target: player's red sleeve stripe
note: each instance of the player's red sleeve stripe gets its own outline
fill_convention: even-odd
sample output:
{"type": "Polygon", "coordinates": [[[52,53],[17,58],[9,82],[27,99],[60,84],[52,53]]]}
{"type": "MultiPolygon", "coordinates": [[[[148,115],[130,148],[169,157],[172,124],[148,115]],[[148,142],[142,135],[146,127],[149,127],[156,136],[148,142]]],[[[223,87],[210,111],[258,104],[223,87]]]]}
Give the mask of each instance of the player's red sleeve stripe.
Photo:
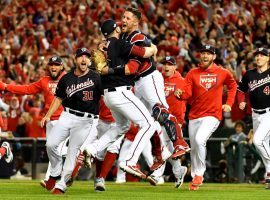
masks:
{"type": "Polygon", "coordinates": [[[132,55],[140,57],[143,57],[145,53],[145,48],[134,45],[132,48],[131,53],[132,55]]]}
{"type": "Polygon", "coordinates": [[[131,74],[135,74],[135,71],[136,73],[140,65],[140,63],[136,62],[133,58],[132,60],[128,60],[130,61],[126,64],[129,69],[129,70],[131,74]]]}
{"type": "Polygon", "coordinates": [[[143,35],[144,34],[138,33],[136,34],[132,37],[130,41],[131,41],[131,43],[137,42],[140,41],[144,41],[145,40],[145,36],[143,35]]]}

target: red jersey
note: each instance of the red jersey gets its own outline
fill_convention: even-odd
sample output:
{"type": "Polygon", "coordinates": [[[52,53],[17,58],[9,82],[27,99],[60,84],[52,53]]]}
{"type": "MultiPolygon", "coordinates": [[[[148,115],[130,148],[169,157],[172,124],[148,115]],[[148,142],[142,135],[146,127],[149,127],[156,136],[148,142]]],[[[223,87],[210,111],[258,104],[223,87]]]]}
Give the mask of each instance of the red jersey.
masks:
{"type": "Polygon", "coordinates": [[[185,84],[185,80],[184,79],[178,71],[176,71],[172,77],[168,77],[162,76],[164,77],[164,81],[165,91],[166,100],[169,106],[169,112],[176,117],[178,122],[182,124],[183,124],[186,110],[186,101],[179,100],[174,94],[174,93],[176,89],[180,89],[183,90],[185,84]]]}
{"type": "MultiPolygon", "coordinates": [[[[8,84],[6,90],[12,93],[25,95],[26,94],[32,94],[43,93],[45,102],[45,112],[46,114],[51,104],[55,97],[54,95],[58,82],[64,73],[62,73],[58,78],[57,80],[53,80],[50,76],[45,76],[43,77],[39,80],[28,85],[14,85],[8,84]]],[[[61,105],[53,114],[51,117],[51,120],[58,120],[58,119],[60,115],[63,110],[63,108],[61,105]]]]}
{"type": "Polygon", "coordinates": [[[226,85],[228,90],[228,96],[226,102],[226,104],[232,107],[235,97],[237,88],[237,84],[229,71],[213,63],[211,66],[206,69],[204,69],[199,66],[198,68],[190,70],[186,76],[185,80],[186,82],[184,92],[180,98],[187,100],[191,106],[191,109],[189,115],[189,119],[195,119],[207,116],[213,116],[220,120],[222,119],[222,101],[223,85],[226,85]]]}

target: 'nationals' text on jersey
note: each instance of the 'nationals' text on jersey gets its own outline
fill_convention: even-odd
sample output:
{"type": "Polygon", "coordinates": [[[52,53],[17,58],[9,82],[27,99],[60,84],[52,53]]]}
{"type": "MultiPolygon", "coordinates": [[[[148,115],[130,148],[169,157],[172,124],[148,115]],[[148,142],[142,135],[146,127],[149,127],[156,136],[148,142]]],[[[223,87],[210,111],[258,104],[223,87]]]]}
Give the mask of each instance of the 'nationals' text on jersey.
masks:
{"type": "Polygon", "coordinates": [[[86,112],[98,115],[99,111],[99,106],[96,106],[96,102],[98,102],[100,98],[101,94],[101,80],[99,74],[89,69],[89,72],[82,76],[76,76],[73,71],[68,73],[61,78],[57,86],[56,91],[56,96],[63,100],[62,105],[77,111],[86,112]]]}
{"type": "Polygon", "coordinates": [[[251,107],[255,109],[262,109],[269,108],[270,106],[269,96],[270,94],[270,69],[266,70],[265,72],[261,73],[258,72],[257,69],[253,69],[246,72],[243,77],[241,81],[239,82],[238,89],[239,90],[244,93],[249,91],[249,95],[250,99],[251,107]]]}

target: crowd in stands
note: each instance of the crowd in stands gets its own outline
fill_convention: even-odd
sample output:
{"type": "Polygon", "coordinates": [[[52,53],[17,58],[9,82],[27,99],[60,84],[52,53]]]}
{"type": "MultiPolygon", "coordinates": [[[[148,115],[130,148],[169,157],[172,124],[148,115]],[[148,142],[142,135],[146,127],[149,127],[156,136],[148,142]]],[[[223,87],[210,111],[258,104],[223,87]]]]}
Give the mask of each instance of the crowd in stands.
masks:
{"type": "MultiPolygon", "coordinates": [[[[259,1],[255,0],[141,0],[134,1],[120,0],[84,0],[80,1],[72,0],[5,0],[0,2],[0,80],[6,83],[27,84],[37,80],[46,74],[46,60],[53,55],[62,56],[67,72],[74,64],[74,53],[76,48],[85,46],[90,49],[95,48],[102,39],[102,35],[99,28],[104,19],[113,18],[119,21],[126,6],[133,6],[139,8],[143,14],[140,26],[143,33],[147,34],[158,47],[158,62],[166,55],[170,55],[176,58],[179,70],[183,76],[192,68],[196,67],[198,60],[198,50],[203,43],[209,43],[216,47],[217,56],[216,63],[230,70],[238,82],[245,70],[253,69],[253,50],[258,46],[264,45],[269,48],[270,40],[270,1],[264,0],[259,1]]],[[[1,131],[12,131],[13,135],[19,137],[45,137],[44,130],[40,128],[39,122],[43,115],[42,109],[44,104],[43,96],[21,96],[8,93],[2,93],[0,105],[3,119],[0,123],[1,131]]],[[[236,103],[229,117],[232,121],[243,120],[251,113],[250,109],[243,111],[239,110],[236,103]]]]}

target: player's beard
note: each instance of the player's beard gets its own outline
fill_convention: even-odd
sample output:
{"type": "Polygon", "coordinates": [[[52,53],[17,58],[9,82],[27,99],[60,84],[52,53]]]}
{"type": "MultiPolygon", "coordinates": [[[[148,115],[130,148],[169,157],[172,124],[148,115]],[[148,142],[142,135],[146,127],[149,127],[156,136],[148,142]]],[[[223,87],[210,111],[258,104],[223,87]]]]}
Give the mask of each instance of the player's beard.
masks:
{"type": "Polygon", "coordinates": [[[62,72],[53,73],[55,72],[48,72],[50,73],[50,77],[54,80],[57,80],[61,73],[62,72]]]}
{"type": "Polygon", "coordinates": [[[205,61],[201,61],[201,68],[206,69],[212,65],[213,61],[214,60],[209,59],[211,60],[205,61]]]}

